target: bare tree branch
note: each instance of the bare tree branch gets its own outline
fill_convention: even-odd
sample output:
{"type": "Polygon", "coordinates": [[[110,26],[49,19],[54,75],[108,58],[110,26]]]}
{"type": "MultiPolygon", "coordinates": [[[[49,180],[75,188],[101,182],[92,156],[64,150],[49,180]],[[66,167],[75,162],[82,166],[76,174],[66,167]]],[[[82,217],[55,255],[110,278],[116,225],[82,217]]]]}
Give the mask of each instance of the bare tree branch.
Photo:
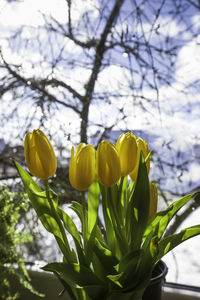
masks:
{"type": "Polygon", "coordinates": [[[85,99],[81,115],[82,122],[81,123],[81,132],[80,134],[82,143],[83,142],[87,142],[87,132],[88,120],[89,108],[92,97],[94,90],[95,84],[101,67],[103,56],[106,50],[106,40],[117,17],[118,17],[120,9],[124,2],[124,0],[116,0],[115,4],[106,23],[105,27],[101,35],[100,41],[99,42],[96,48],[96,50],[93,67],[91,75],[89,80],[87,84],[86,94],[85,95],[85,99]]]}
{"type": "MultiPolygon", "coordinates": [[[[50,93],[45,89],[45,85],[48,85],[48,81],[45,80],[37,82],[37,81],[30,78],[25,78],[23,77],[12,68],[11,65],[6,62],[3,57],[1,52],[0,51],[1,58],[2,58],[5,65],[5,66],[11,75],[12,74],[14,78],[16,78],[17,81],[23,83],[24,86],[27,86],[33,90],[35,90],[41,93],[43,96],[48,98],[48,101],[52,101],[60,104],[75,111],[76,113],[80,114],[80,111],[76,108],[78,107],[69,104],[65,102],[58,100],[55,96],[50,93]]],[[[79,94],[69,86],[63,82],[60,82],[60,85],[68,89],[72,94],[80,99],[82,99],[82,96],[79,94]]],[[[53,79],[49,81],[49,85],[50,83],[50,82],[58,85],[58,82],[60,81],[54,80],[53,79]]],[[[7,88],[3,91],[6,92],[7,88]]]]}

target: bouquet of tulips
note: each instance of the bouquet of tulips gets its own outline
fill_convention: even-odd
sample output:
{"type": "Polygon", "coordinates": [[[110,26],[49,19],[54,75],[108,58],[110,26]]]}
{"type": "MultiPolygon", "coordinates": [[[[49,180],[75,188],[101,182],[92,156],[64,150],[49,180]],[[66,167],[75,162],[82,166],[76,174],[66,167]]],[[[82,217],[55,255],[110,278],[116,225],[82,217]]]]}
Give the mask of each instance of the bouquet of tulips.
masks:
{"type": "Polygon", "coordinates": [[[185,229],[176,234],[164,237],[165,231],[169,223],[176,213],[197,194],[188,195],[176,201],[163,211],[157,212],[157,189],[155,183],[150,183],[148,177],[151,155],[146,142],[140,138],[136,139],[135,134],[128,132],[121,135],[115,145],[106,140],[100,143],[96,151],[92,145],[80,144],[76,150],[72,146],[69,173],[69,178],[72,186],[81,193],[81,202],[72,202],[70,207],[77,215],[81,223],[81,230],[78,230],[77,226],[69,215],[59,207],[59,199],[49,185],[48,180],[56,171],[57,164],[54,151],[48,139],[41,130],[36,130],[26,135],[24,148],[26,163],[32,175],[43,180],[45,185],[45,190],[41,190],[40,186],[32,178],[18,163],[14,161],[32,205],[46,230],[53,234],[63,255],[63,261],[50,263],[43,267],[43,270],[53,272],[62,282],[64,289],[72,299],[124,299],[140,300],[150,281],[152,271],[160,259],[167,253],[184,241],[200,233],[200,225],[193,226],[185,229]],[[100,203],[102,205],[104,230],[99,226],[98,215],[100,203]],[[68,235],[72,236],[75,246],[69,245],[68,235]]]}

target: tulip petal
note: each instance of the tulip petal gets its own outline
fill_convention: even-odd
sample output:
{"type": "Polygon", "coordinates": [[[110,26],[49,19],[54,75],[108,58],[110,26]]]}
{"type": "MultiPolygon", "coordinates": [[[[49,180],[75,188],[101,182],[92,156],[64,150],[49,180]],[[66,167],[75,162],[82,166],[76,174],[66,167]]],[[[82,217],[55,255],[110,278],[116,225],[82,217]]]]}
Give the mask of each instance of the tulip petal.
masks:
{"type": "Polygon", "coordinates": [[[26,163],[32,175],[37,176],[35,177],[46,179],[50,177],[55,173],[57,165],[57,163],[54,151],[49,141],[42,131],[40,130],[35,130],[31,133],[27,133],[24,144],[24,150],[26,163]]]}
{"type": "Polygon", "coordinates": [[[134,168],[137,162],[137,143],[135,135],[131,132],[127,132],[120,135],[116,144],[116,148],[119,154],[120,160],[121,172],[121,176],[127,176],[134,168]]]}
{"type": "Polygon", "coordinates": [[[38,130],[36,131],[34,131],[33,134],[35,138],[35,143],[37,151],[36,159],[37,161],[38,167],[40,170],[41,174],[43,174],[43,178],[45,178],[45,174],[49,174],[49,177],[53,175],[55,172],[57,165],[55,154],[53,149],[49,141],[42,131],[38,130]]]}
{"type": "Polygon", "coordinates": [[[149,221],[152,221],[156,214],[157,210],[157,202],[158,200],[157,187],[155,183],[151,182],[150,185],[150,199],[149,216],[149,221]]]}
{"type": "Polygon", "coordinates": [[[90,145],[88,145],[81,149],[77,156],[77,185],[79,188],[79,190],[86,190],[92,183],[94,179],[95,167],[95,152],[94,148],[90,145]]]}
{"type": "Polygon", "coordinates": [[[97,149],[97,171],[99,182],[103,185],[107,186],[111,186],[116,183],[119,179],[121,175],[120,168],[120,162],[119,158],[118,153],[114,145],[107,141],[102,141],[99,145],[97,149]]]}
{"type": "MultiPolygon", "coordinates": [[[[129,175],[133,181],[136,181],[138,172],[140,157],[140,153],[142,150],[144,158],[148,157],[149,151],[147,142],[142,139],[143,138],[138,138],[137,141],[137,145],[138,149],[137,153],[136,164],[134,168],[130,174],[129,175]]],[[[150,166],[150,158],[148,158],[148,160],[146,162],[147,171],[149,174],[150,166]]]]}
{"type": "Polygon", "coordinates": [[[72,147],[71,154],[71,158],[69,172],[69,177],[71,185],[76,189],[82,191],[86,190],[92,183],[94,179],[95,169],[95,151],[93,146],[91,145],[87,145],[84,143],[80,143],[77,149],[76,154],[74,154],[74,147],[72,147]]]}

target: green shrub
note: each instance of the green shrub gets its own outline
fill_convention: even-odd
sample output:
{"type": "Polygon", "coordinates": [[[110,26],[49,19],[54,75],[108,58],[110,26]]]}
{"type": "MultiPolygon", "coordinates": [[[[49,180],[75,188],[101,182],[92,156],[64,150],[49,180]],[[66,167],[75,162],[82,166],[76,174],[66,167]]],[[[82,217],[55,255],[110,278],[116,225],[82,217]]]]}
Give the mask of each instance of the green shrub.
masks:
{"type": "Polygon", "coordinates": [[[10,277],[14,276],[22,285],[30,290],[36,294],[38,294],[33,288],[30,283],[30,279],[27,271],[25,265],[23,258],[17,251],[18,247],[22,244],[31,240],[31,236],[23,232],[17,232],[17,225],[19,221],[20,216],[20,212],[28,209],[28,204],[26,194],[19,192],[11,192],[7,186],[3,185],[4,186],[0,186],[0,291],[1,299],[13,300],[18,298],[18,293],[13,293],[11,290],[10,277]]]}

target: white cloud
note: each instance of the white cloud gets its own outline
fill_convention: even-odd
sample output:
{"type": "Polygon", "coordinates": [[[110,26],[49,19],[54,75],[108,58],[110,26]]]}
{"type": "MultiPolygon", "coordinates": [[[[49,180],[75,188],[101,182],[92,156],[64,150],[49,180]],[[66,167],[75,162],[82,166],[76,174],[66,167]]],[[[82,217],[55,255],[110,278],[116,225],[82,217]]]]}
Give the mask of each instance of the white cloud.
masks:
{"type": "MultiPolygon", "coordinates": [[[[55,19],[60,23],[65,24],[67,23],[68,14],[68,10],[67,1],[61,0],[26,0],[18,2],[6,4],[6,1],[3,1],[0,7],[0,23],[3,28],[7,28],[9,27],[14,28],[27,25],[31,26],[36,27],[44,25],[44,21],[42,15],[43,14],[51,16],[55,19]]],[[[88,0],[81,1],[77,0],[72,0],[72,21],[78,22],[82,16],[86,11],[90,11],[92,16],[95,18],[98,16],[98,1],[88,0]]]]}
{"type": "Polygon", "coordinates": [[[120,92],[119,88],[121,84],[122,85],[125,87],[127,86],[127,82],[130,81],[131,76],[129,72],[126,69],[119,66],[113,65],[111,65],[107,67],[99,74],[98,78],[98,82],[96,88],[96,92],[101,92],[105,91],[112,92],[120,92]]]}
{"type": "Polygon", "coordinates": [[[200,67],[200,44],[196,42],[198,38],[200,38],[200,34],[199,37],[195,38],[190,42],[183,46],[179,53],[177,63],[177,70],[175,76],[177,81],[179,82],[180,81],[185,83],[183,84],[189,84],[196,80],[199,80],[200,76],[200,70],[199,65],[200,67]]]}
{"type": "Polygon", "coordinates": [[[194,15],[192,18],[193,28],[194,31],[195,29],[198,33],[199,29],[200,19],[200,14],[196,14],[198,15],[194,15]]]}
{"type": "Polygon", "coordinates": [[[179,23],[179,24],[173,19],[169,16],[164,17],[160,16],[158,19],[156,24],[159,26],[158,31],[158,32],[164,36],[174,37],[178,35],[182,30],[184,30],[183,24],[179,23]]]}
{"type": "Polygon", "coordinates": [[[90,12],[92,14],[93,18],[97,18],[99,14],[99,5],[98,1],[94,0],[81,0],[83,1],[77,0],[73,0],[72,3],[72,17],[73,21],[78,20],[76,21],[80,20],[85,12],[89,13],[90,12]]]}
{"type": "Polygon", "coordinates": [[[35,27],[39,26],[44,24],[44,20],[43,22],[41,15],[40,17],[37,11],[37,1],[30,0],[26,0],[18,3],[12,3],[5,5],[1,12],[1,17],[0,22],[4,29],[5,28],[15,28],[22,25],[29,25],[35,27]]]}

